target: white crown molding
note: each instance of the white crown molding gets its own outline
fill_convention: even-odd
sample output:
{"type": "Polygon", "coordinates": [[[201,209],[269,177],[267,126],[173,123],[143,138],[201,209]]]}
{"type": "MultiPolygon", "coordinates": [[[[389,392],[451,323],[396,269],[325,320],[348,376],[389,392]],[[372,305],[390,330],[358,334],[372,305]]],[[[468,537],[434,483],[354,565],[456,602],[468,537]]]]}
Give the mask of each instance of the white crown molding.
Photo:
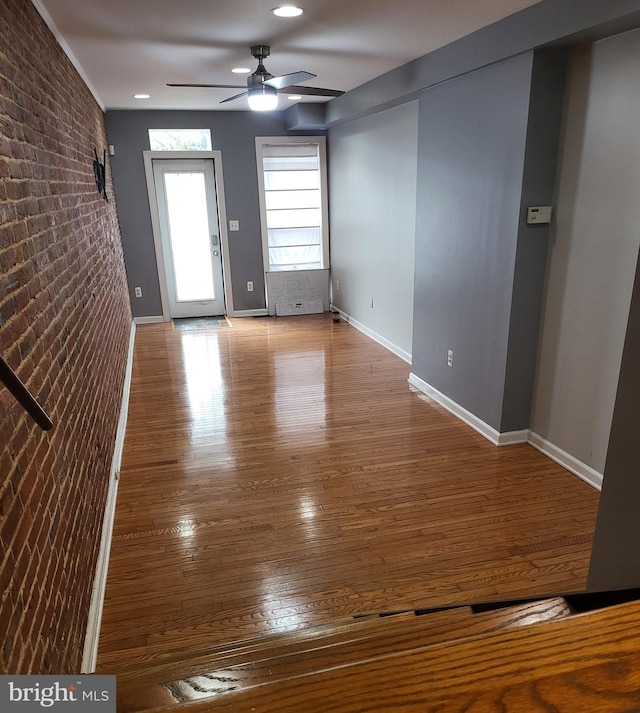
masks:
{"type": "Polygon", "coordinates": [[[106,108],[98,93],[90,81],[84,70],[65,39],[60,32],[51,16],[40,0],[32,0],[33,5],[44,21],[67,57],[74,67],[104,113],[106,108]]]}

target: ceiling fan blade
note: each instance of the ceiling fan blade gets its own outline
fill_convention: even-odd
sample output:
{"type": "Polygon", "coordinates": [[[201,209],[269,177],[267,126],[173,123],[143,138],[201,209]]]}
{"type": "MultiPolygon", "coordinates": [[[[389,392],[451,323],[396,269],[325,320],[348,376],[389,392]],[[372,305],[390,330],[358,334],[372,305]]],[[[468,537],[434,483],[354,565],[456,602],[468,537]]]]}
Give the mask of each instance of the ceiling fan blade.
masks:
{"type": "Polygon", "coordinates": [[[184,87],[207,88],[213,88],[236,89],[243,89],[247,85],[237,85],[215,84],[186,84],[168,83],[167,86],[174,87],[184,87]]]}
{"type": "Polygon", "coordinates": [[[299,71],[292,73],[274,77],[263,82],[265,84],[273,87],[277,89],[280,89],[291,86],[297,83],[306,81],[315,78],[317,75],[304,71],[299,71]]]}
{"type": "Polygon", "coordinates": [[[221,103],[225,103],[239,98],[248,95],[248,91],[245,91],[225,99],[220,102],[221,103]]]}
{"type": "Polygon", "coordinates": [[[342,95],[345,91],[303,86],[291,85],[277,91],[292,94],[297,94],[309,96],[320,96],[337,97],[342,95]]]}

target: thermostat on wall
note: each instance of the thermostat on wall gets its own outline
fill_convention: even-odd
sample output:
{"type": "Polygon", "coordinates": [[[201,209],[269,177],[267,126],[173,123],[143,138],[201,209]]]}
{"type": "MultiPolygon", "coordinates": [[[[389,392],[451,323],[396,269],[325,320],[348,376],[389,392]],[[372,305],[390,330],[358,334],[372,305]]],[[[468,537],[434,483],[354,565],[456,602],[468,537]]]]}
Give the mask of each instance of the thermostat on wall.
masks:
{"type": "Polygon", "coordinates": [[[536,207],[529,207],[527,215],[527,224],[549,224],[551,221],[552,206],[538,206],[536,207]]]}

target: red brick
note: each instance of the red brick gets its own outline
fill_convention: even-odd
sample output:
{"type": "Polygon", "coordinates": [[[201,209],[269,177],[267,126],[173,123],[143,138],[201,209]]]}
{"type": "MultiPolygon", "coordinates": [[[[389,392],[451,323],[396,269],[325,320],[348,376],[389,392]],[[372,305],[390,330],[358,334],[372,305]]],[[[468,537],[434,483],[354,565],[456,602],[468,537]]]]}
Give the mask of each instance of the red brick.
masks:
{"type": "Polygon", "coordinates": [[[59,673],[79,670],[96,560],[119,408],[131,319],[116,208],[98,197],[93,176],[93,148],[107,146],[102,112],[29,0],[7,0],[0,4],[0,26],[4,41],[0,61],[0,113],[3,117],[0,138],[0,350],[5,358],[56,419],[53,430],[43,433],[4,390],[0,389],[0,607],[0,673],[59,673]]]}

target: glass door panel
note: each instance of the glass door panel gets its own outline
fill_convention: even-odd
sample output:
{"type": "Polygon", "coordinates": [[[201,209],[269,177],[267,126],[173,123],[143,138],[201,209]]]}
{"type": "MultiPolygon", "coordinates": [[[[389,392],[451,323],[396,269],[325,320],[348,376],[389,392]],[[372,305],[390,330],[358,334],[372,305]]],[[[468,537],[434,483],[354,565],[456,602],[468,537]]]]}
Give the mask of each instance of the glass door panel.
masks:
{"type": "Polygon", "coordinates": [[[217,207],[213,161],[205,159],[162,159],[153,161],[153,169],[156,192],[169,311],[171,317],[176,318],[225,315],[225,307],[219,222],[217,207]]]}
{"type": "Polygon", "coordinates": [[[200,173],[164,173],[169,229],[169,237],[175,277],[176,300],[180,302],[186,301],[211,300],[215,298],[210,237],[204,174],[200,173]]]}

